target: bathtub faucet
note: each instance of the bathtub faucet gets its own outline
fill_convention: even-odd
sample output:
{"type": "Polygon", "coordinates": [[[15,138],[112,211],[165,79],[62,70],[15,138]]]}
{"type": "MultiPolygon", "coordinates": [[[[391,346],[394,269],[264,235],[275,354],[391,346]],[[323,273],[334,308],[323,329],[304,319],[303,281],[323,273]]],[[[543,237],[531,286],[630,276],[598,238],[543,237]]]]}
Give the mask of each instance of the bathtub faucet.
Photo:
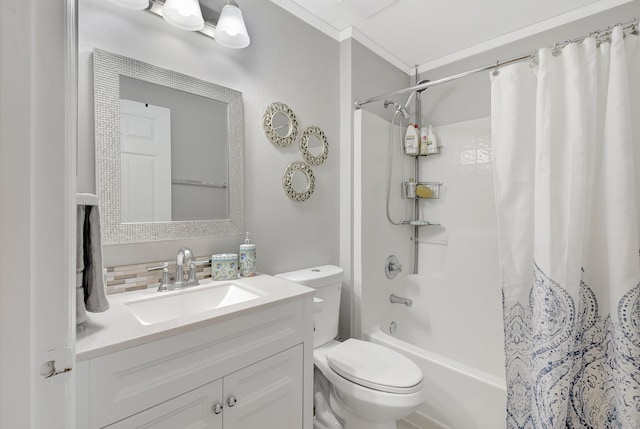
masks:
{"type": "Polygon", "coordinates": [[[403,304],[408,307],[412,307],[412,300],[398,296],[394,294],[390,294],[390,302],[392,303],[403,304]]]}

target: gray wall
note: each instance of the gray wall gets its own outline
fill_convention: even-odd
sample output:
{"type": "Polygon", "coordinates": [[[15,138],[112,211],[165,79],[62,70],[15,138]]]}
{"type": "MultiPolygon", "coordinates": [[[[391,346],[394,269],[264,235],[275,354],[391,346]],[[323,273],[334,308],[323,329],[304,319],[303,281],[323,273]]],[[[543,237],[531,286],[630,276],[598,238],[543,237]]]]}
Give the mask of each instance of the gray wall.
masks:
{"type": "MultiPolygon", "coordinates": [[[[354,99],[362,100],[408,87],[412,84],[413,80],[404,72],[386,61],[357,41],[353,39],[352,44],[352,91],[354,99]]],[[[363,109],[373,113],[383,118],[390,120],[393,115],[394,111],[392,107],[385,109],[382,100],[364,105],[363,109]]],[[[394,97],[388,99],[391,101],[396,101],[404,105],[408,95],[401,95],[394,97]]]]}
{"type": "MultiPolygon", "coordinates": [[[[258,270],[270,274],[320,264],[339,263],[339,94],[339,44],[268,1],[247,2],[243,7],[243,13],[252,39],[251,45],[245,50],[230,50],[199,34],[182,31],[147,13],[126,10],[103,0],[83,0],[79,6],[79,115],[78,192],[95,192],[93,111],[92,50],[96,47],[225,86],[242,92],[244,100],[245,226],[257,244],[258,270]],[[329,157],[323,165],[314,168],[316,189],[312,197],[304,203],[293,202],[283,193],[281,181],[282,173],[290,161],[302,159],[297,145],[279,149],[267,140],[261,128],[261,119],[264,108],[273,101],[286,102],[297,115],[301,126],[318,125],[326,133],[331,148],[329,157]]],[[[125,245],[105,246],[105,265],[172,259],[180,246],[187,245],[198,255],[236,251],[243,236],[225,237],[125,245]]]]}
{"type": "MultiPolygon", "coordinates": [[[[342,42],[340,46],[340,127],[341,141],[350,143],[340,148],[340,228],[339,232],[340,248],[340,264],[345,271],[340,318],[340,336],[359,336],[359,326],[357,319],[359,314],[358,301],[354,299],[353,265],[355,255],[353,245],[353,228],[354,224],[353,203],[353,177],[355,164],[361,160],[353,158],[353,124],[354,100],[365,99],[384,93],[404,88],[409,85],[409,78],[405,73],[381,58],[360,43],[350,38],[342,42]]],[[[366,105],[366,109],[376,114],[390,119],[393,113],[385,110],[381,102],[366,105]]]]}

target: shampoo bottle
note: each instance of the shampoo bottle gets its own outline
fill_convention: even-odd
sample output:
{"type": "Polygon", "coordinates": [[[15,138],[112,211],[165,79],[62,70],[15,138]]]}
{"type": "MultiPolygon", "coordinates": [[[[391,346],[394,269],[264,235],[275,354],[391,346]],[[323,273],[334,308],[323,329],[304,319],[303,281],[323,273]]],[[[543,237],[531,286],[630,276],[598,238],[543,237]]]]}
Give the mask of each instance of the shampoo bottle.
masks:
{"type": "Polygon", "coordinates": [[[245,242],[239,246],[239,255],[240,275],[243,277],[251,277],[255,275],[256,255],[256,245],[250,241],[249,236],[249,231],[246,234],[245,242]]]}
{"type": "Polygon", "coordinates": [[[406,132],[405,139],[405,151],[407,155],[417,155],[419,152],[419,132],[417,124],[409,124],[406,132]]]}

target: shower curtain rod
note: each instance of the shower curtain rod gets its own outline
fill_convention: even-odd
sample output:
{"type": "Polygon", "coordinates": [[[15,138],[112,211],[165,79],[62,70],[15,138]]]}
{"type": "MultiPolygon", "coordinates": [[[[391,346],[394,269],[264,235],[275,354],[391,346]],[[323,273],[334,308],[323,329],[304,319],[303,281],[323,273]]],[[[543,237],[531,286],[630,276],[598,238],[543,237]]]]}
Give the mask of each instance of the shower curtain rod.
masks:
{"type": "MultiPolygon", "coordinates": [[[[447,77],[432,81],[427,82],[392,92],[376,96],[368,99],[362,100],[356,99],[354,105],[356,110],[360,109],[363,105],[390,97],[415,91],[420,91],[483,71],[494,70],[507,65],[527,60],[532,60],[537,58],[537,50],[532,53],[501,61],[447,77]]],[[[624,31],[631,28],[635,29],[637,35],[638,20],[635,18],[626,22],[617,24],[606,29],[593,31],[584,36],[554,44],[551,48],[556,49],[562,48],[569,44],[579,42],[593,35],[597,38],[609,35],[612,29],[617,26],[622,26],[624,31]]]]}

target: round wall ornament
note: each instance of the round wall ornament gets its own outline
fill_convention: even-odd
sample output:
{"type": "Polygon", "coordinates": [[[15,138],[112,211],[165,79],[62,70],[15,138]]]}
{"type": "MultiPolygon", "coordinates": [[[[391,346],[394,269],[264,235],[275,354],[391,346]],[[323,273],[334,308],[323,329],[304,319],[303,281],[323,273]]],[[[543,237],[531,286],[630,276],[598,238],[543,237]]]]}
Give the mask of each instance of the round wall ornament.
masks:
{"type": "Polygon", "coordinates": [[[286,193],[292,200],[302,202],[309,199],[315,188],[315,176],[308,164],[300,161],[294,161],[288,165],[283,174],[283,187],[286,193]]]}
{"type": "Polygon", "coordinates": [[[318,126],[308,126],[302,133],[300,141],[300,149],[303,157],[308,164],[316,166],[323,164],[328,155],[329,149],[328,141],[324,132],[318,126]]]}
{"type": "Polygon", "coordinates": [[[290,107],[284,103],[278,102],[274,102],[267,106],[264,112],[262,120],[262,124],[265,134],[270,141],[274,144],[281,147],[289,146],[298,137],[298,119],[290,107]]]}

